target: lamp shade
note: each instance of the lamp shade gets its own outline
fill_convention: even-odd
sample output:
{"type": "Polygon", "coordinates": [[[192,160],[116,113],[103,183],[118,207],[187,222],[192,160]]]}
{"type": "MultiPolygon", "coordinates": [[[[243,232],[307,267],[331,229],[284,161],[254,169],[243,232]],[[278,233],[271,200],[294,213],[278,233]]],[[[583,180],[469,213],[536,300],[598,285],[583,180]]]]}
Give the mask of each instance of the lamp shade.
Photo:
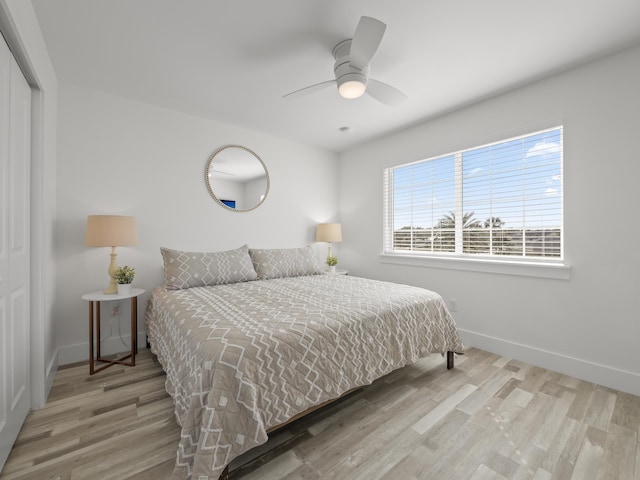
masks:
{"type": "Polygon", "coordinates": [[[316,241],[319,242],[324,242],[333,243],[342,241],[342,235],[341,224],[337,223],[325,223],[323,224],[318,224],[317,228],[316,241]]]}
{"type": "Polygon", "coordinates": [[[138,236],[136,218],[131,216],[101,215],[90,215],[87,219],[86,233],[84,242],[85,246],[98,247],[132,246],[138,244],[138,236]]]}

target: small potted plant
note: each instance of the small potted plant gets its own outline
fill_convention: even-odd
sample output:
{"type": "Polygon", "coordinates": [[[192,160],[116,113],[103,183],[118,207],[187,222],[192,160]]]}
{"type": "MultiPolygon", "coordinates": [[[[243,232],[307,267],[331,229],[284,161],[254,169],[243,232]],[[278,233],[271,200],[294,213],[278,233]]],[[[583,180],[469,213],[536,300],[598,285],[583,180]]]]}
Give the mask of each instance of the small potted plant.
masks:
{"type": "Polygon", "coordinates": [[[135,269],[126,265],[125,266],[117,268],[114,274],[114,277],[117,283],[118,294],[131,294],[131,285],[133,281],[135,274],[135,269]]]}
{"type": "Polygon", "coordinates": [[[329,272],[331,273],[335,273],[336,269],[336,265],[338,264],[338,259],[336,256],[330,255],[326,258],[326,263],[329,267],[329,272]]]}

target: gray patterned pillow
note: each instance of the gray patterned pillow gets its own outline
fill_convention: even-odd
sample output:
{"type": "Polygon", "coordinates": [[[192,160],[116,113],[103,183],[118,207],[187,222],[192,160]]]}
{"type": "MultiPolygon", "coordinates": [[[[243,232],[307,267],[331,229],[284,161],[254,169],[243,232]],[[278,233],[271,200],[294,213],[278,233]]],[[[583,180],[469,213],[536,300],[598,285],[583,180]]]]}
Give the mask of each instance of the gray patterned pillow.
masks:
{"type": "Polygon", "coordinates": [[[172,290],[194,287],[218,285],[255,280],[257,275],[248,252],[248,246],[244,245],[238,249],[220,252],[189,252],[160,248],[164,261],[164,279],[166,288],[172,290]]]}
{"type": "Polygon", "coordinates": [[[250,249],[249,252],[259,279],[264,279],[290,277],[309,275],[313,275],[323,273],[317,257],[311,246],[301,248],[285,249],[268,249],[258,250],[250,249]]]}

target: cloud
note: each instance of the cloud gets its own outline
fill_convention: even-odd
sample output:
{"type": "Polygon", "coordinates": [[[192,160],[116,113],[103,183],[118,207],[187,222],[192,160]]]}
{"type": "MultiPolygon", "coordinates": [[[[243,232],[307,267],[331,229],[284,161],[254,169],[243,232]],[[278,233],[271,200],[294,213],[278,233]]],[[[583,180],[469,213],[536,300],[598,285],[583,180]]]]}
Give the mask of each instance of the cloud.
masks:
{"type": "Polygon", "coordinates": [[[545,156],[550,155],[557,154],[561,153],[561,147],[559,143],[553,142],[541,142],[537,143],[527,151],[526,158],[530,158],[536,156],[545,156]]]}
{"type": "Polygon", "coordinates": [[[465,178],[468,178],[476,176],[480,174],[484,169],[481,167],[476,167],[469,172],[465,174],[465,178]]]}
{"type": "Polygon", "coordinates": [[[552,184],[558,182],[562,179],[562,177],[559,173],[558,175],[554,175],[549,178],[548,177],[545,181],[546,184],[552,184]]]}

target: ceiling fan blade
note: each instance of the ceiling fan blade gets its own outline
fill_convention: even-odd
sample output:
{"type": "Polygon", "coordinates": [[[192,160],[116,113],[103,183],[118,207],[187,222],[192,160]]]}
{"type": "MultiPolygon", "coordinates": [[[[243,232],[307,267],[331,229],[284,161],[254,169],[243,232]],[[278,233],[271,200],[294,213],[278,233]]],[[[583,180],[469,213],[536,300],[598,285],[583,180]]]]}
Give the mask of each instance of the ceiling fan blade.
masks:
{"type": "Polygon", "coordinates": [[[383,82],[372,79],[369,78],[366,92],[375,99],[390,106],[395,106],[405,101],[409,97],[395,88],[383,82]]]}
{"type": "Polygon", "coordinates": [[[357,26],[352,40],[350,52],[350,65],[361,70],[367,65],[377,50],[384,35],[387,26],[382,22],[371,17],[362,16],[357,26]]]}
{"type": "Polygon", "coordinates": [[[305,87],[301,89],[294,91],[283,96],[283,98],[295,98],[303,96],[320,90],[328,86],[336,83],[336,80],[325,81],[320,83],[305,87]]]}

